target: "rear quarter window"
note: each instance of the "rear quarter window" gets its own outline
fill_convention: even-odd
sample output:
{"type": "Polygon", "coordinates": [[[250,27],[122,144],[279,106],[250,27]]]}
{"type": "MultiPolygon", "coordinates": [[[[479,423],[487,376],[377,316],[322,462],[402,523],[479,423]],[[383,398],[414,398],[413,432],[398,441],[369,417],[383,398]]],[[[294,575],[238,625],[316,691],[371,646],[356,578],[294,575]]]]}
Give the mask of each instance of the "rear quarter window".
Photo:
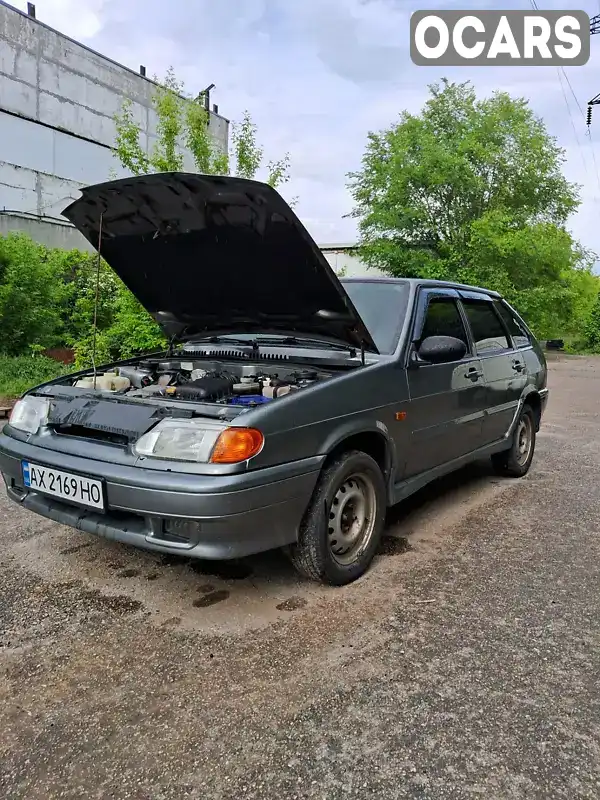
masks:
{"type": "Polygon", "coordinates": [[[463,305],[471,328],[477,355],[483,355],[508,349],[512,347],[508,339],[500,319],[495,313],[491,302],[484,300],[463,299],[463,305]]]}
{"type": "Polygon", "coordinates": [[[505,324],[516,347],[525,347],[531,345],[531,340],[527,331],[515,316],[510,308],[501,302],[495,302],[496,309],[505,324]]]}

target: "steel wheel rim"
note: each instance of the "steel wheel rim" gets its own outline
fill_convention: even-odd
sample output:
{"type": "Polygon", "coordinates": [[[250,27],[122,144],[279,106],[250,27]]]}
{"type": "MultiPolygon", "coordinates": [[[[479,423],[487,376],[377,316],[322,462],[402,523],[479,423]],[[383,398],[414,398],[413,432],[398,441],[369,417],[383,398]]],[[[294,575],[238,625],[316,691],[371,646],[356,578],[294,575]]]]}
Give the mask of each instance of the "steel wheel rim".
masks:
{"type": "Polygon", "coordinates": [[[517,451],[516,456],[518,464],[522,466],[527,463],[531,452],[533,438],[532,435],[532,425],[531,418],[526,414],[520,421],[516,433],[516,445],[517,451]]]}
{"type": "Polygon", "coordinates": [[[375,528],[377,494],[372,480],[365,473],[355,473],[346,478],[336,491],[329,509],[328,522],[328,547],[333,558],[342,566],[349,566],[367,548],[372,539],[375,528]]]}

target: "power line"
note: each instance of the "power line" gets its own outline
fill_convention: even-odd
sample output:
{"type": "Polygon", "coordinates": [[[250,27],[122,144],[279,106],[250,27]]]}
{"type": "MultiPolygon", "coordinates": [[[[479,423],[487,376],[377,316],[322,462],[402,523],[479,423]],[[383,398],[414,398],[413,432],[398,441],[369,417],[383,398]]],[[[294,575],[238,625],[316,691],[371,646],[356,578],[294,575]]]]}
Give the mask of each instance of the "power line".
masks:
{"type": "MultiPolygon", "coordinates": [[[[586,120],[586,115],[582,106],[575,92],[563,65],[557,66],[557,74],[564,100],[566,105],[573,130],[576,143],[579,150],[585,172],[587,172],[587,167],[583,152],[583,148],[579,140],[575,123],[568,100],[564,85],[561,78],[561,73],[564,78],[572,96],[584,121],[586,120]]],[[[600,191],[600,173],[595,154],[594,143],[592,139],[590,127],[588,126],[587,135],[590,142],[590,147],[597,183],[600,191]]],[[[534,10],[540,11],[536,0],[529,0],[534,10]]],[[[600,0],[597,1],[600,8],[600,0]]]]}
{"type": "MultiPolygon", "coordinates": [[[[585,113],[574,91],[570,81],[563,65],[562,64],[559,68],[563,75],[575,100],[581,114],[585,120],[585,113]]],[[[597,1],[600,3],[600,0],[597,1]]]]}
{"type": "Polygon", "coordinates": [[[567,96],[561,76],[560,70],[557,67],[557,75],[565,103],[566,104],[576,143],[579,150],[584,170],[587,173],[587,167],[583,153],[583,149],[579,140],[575,123],[568,100],[567,96]]]}
{"type": "Polygon", "coordinates": [[[600,189],[600,174],[595,154],[595,149],[593,139],[592,141],[591,129],[588,128],[587,134],[589,138],[590,142],[590,148],[594,165],[599,191],[600,189]]]}

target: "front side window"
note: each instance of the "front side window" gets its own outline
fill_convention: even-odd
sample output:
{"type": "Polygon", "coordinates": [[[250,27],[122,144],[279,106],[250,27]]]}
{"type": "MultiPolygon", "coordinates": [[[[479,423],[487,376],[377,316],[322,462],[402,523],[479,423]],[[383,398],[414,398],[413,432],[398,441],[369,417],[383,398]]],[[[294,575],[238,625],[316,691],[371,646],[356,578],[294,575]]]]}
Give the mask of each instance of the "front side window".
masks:
{"type": "Polygon", "coordinates": [[[475,300],[463,299],[463,305],[471,328],[477,355],[483,355],[502,350],[509,349],[511,346],[500,320],[495,312],[491,302],[475,300]]]}
{"type": "Polygon", "coordinates": [[[515,317],[510,308],[501,302],[495,302],[496,309],[502,318],[516,347],[525,347],[531,345],[530,337],[520,321],[515,317]]]}
{"type": "Polygon", "coordinates": [[[462,340],[468,348],[468,341],[464,325],[458,308],[454,298],[432,298],[429,303],[421,335],[421,341],[431,336],[447,336],[462,340]]]}

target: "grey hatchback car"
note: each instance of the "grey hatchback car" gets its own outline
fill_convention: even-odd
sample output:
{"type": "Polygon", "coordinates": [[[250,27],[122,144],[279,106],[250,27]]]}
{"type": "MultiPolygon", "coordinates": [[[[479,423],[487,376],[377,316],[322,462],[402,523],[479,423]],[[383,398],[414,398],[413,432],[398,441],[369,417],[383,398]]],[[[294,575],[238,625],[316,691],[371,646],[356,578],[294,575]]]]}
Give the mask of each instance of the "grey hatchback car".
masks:
{"type": "Polygon", "coordinates": [[[489,457],[500,474],[518,478],[528,472],[548,394],[545,355],[519,314],[496,293],[473,287],[425,280],[391,279],[339,280],[298,218],[276,191],[264,184],[240,179],[166,172],[89,186],[63,213],[101,254],[165,331],[170,341],[168,350],[65,376],[31,389],[16,405],[0,437],[0,466],[10,498],[27,509],[74,528],[158,552],[208,559],[230,559],[282,547],[302,574],[333,585],[347,584],[366,572],[376,552],[387,509],[436,478],[478,458],[489,457]]]}

